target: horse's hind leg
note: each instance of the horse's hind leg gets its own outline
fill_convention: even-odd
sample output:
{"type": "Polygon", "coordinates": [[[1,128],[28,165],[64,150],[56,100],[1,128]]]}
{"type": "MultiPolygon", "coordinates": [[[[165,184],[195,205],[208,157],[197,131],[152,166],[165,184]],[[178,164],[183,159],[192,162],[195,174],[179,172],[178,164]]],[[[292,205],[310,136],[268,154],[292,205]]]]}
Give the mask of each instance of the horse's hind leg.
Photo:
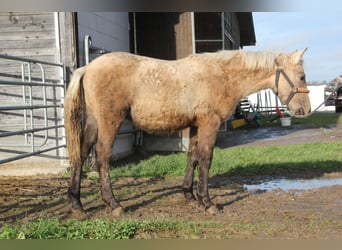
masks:
{"type": "Polygon", "coordinates": [[[70,184],[68,190],[68,196],[72,203],[72,208],[78,210],[83,211],[82,204],[80,200],[80,190],[81,186],[80,185],[81,181],[82,167],[84,162],[88,156],[90,151],[96,140],[97,134],[97,130],[96,123],[90,115],[86,121],[84,130],[82,134],[81,143],[81,159],[71,164],[71,179],[70,184]]]}
{"type": "Polygon", "coordinates": [[[198,153],[197,146],[198,142],[197,135],[197,128],[195,127],[190,127],[190,138],[189,149],[187,157],[187,165],[184,178],[183,185],[183,190],[185,198],[188,202],[191,202],[195,200],[195,198],[193,194],[193,185],[194,171],[196,167],[198,164],[198,153]]]}
{"type": "Polygon", "coordinates": [[[124,118],[113,117],[99,122],[98,131],[98,140],[96,146],[96,163],[98,167],[99,172],[102,200],[110,207],[112,211],[112,215],[117,217],[124,213],[124,211],[119,203],[116,199],[113,193],[112,188],[111,182],[109,174],[109,162],[112,155],[112,149],[114,141],[120,126],[124,118]]]}

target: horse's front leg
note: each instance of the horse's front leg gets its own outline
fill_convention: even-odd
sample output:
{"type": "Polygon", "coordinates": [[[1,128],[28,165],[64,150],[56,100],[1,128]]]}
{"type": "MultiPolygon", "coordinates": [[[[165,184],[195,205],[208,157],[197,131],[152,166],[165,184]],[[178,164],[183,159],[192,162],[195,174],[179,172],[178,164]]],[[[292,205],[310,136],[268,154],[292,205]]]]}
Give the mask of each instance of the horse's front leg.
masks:
{"type": "Polygon", "coordinates": [[[208,188],[209,170],[211,165],[212,157],[212,149],[207,151],[200,156],[199,165],[199,176],[197,192],[198,201],[204,206],[206,211],[207,211],[211,214],[216,214],[217,210],[216,205],[213,204],[210,198],[208,188]]]}
{"type": "Polygon", "coordinates": [[[203,119],[203,123],[198,128],[198,151],[199,173],[199,178],[197,192],[197,196],[198,200],[205,208],[208,212],[212,214],[216,214],[217,210],[216,205],[213,204],[210,199],[208,190],[209,168],[210,170],[213,154],[213,150],[216,139],[217,132],[219,128],[220,124],[220,120],[217,116],[213,116],[208,118],[208,117],[203,119]]]}
{"type": "Polygon", "coordinates": [[[196,167],[198,164],[198,159],[197,146],[198,142],[197,137],[197,128],[195,127],[190,127],[190,140],[187,158],[187,165],[184,178],[183,185],[183,190],[185,198],[188,202],[190,202],[195,201],[195,197],[193,193],[193,185],[194,171],[196,167]]]}

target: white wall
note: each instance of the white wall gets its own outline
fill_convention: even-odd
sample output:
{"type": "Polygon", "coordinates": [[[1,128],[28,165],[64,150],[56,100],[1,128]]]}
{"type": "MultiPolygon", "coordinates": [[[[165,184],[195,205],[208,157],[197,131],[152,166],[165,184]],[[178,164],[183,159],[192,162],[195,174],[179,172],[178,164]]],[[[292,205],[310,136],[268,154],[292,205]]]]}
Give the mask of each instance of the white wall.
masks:
{"type": "MultiPolygon", "coordinates": [[[[308,88],[310,91],[309,95],[311,103],[311,110],[313,111],[324,102],[324,89],[327,85],[309,85],[308,88]]],[[[277,106],[276,105],[276,97],[274,93],[269,89],[270,90],[265,90],[261,91],[262,104],[265,104],[265,92],[267,95],[267,100],[269,105],[273,107],[277,106]],[[271,98],[268,97],[270,96],[271,98]]],[[[248,97],[249,101],[253,104],[251,105],[257,105],[258,102],[257,97],[257,93],[255,93],[249,96],[248,97]]],[[[324,104],[316,111],[333,111],[335,110],[334,106],[325,106],[324,104]]],[[[279,99],[278,100],[278,106],[281,106],[279,99]]]]}
{"type": "MultiPolygon", "coordinates": [[[[327,86],[325,85],[312,85],[308,86],[308,88],[310,90],[309,97],[310,95],[311,107],[312,111],[313,111],[320,105],[324,102],[324,88],[327,86]]],[[[324,104],[316,111],[334,111],[336,107],[332,106],[325,106],[324,104]]]]}

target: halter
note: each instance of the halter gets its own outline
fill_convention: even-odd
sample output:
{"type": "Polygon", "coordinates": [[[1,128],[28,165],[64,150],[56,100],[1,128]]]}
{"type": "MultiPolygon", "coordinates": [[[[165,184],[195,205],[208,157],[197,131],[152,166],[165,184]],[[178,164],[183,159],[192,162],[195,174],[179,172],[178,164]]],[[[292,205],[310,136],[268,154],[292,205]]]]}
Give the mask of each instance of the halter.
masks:
{"type": "Polygon", "coordinates": [[[289,78],[282,68],[283,67],[278,66],[276,70],[275,84],[276,86],[276,93],[275,93],[278,97],[278,90],[280,74],[282,74],[287,82],[290,86],[291,88],[291,92],[286,101],[285,104],[288,105],[291,100],[296,93],[303,93],[308,94],[310,91],[306,88],[296,87],[293,83],[289,78]]]}

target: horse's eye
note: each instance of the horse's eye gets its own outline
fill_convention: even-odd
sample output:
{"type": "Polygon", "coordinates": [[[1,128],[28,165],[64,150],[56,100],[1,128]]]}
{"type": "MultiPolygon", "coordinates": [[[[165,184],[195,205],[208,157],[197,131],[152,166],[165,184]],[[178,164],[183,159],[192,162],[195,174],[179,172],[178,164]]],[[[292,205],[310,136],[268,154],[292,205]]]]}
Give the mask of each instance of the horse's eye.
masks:
{"type": "Polygon", "coordinates": [[[301,81],[305,81],[305,74],[304,74],[299,77],[299,78],[301,81]]]}

